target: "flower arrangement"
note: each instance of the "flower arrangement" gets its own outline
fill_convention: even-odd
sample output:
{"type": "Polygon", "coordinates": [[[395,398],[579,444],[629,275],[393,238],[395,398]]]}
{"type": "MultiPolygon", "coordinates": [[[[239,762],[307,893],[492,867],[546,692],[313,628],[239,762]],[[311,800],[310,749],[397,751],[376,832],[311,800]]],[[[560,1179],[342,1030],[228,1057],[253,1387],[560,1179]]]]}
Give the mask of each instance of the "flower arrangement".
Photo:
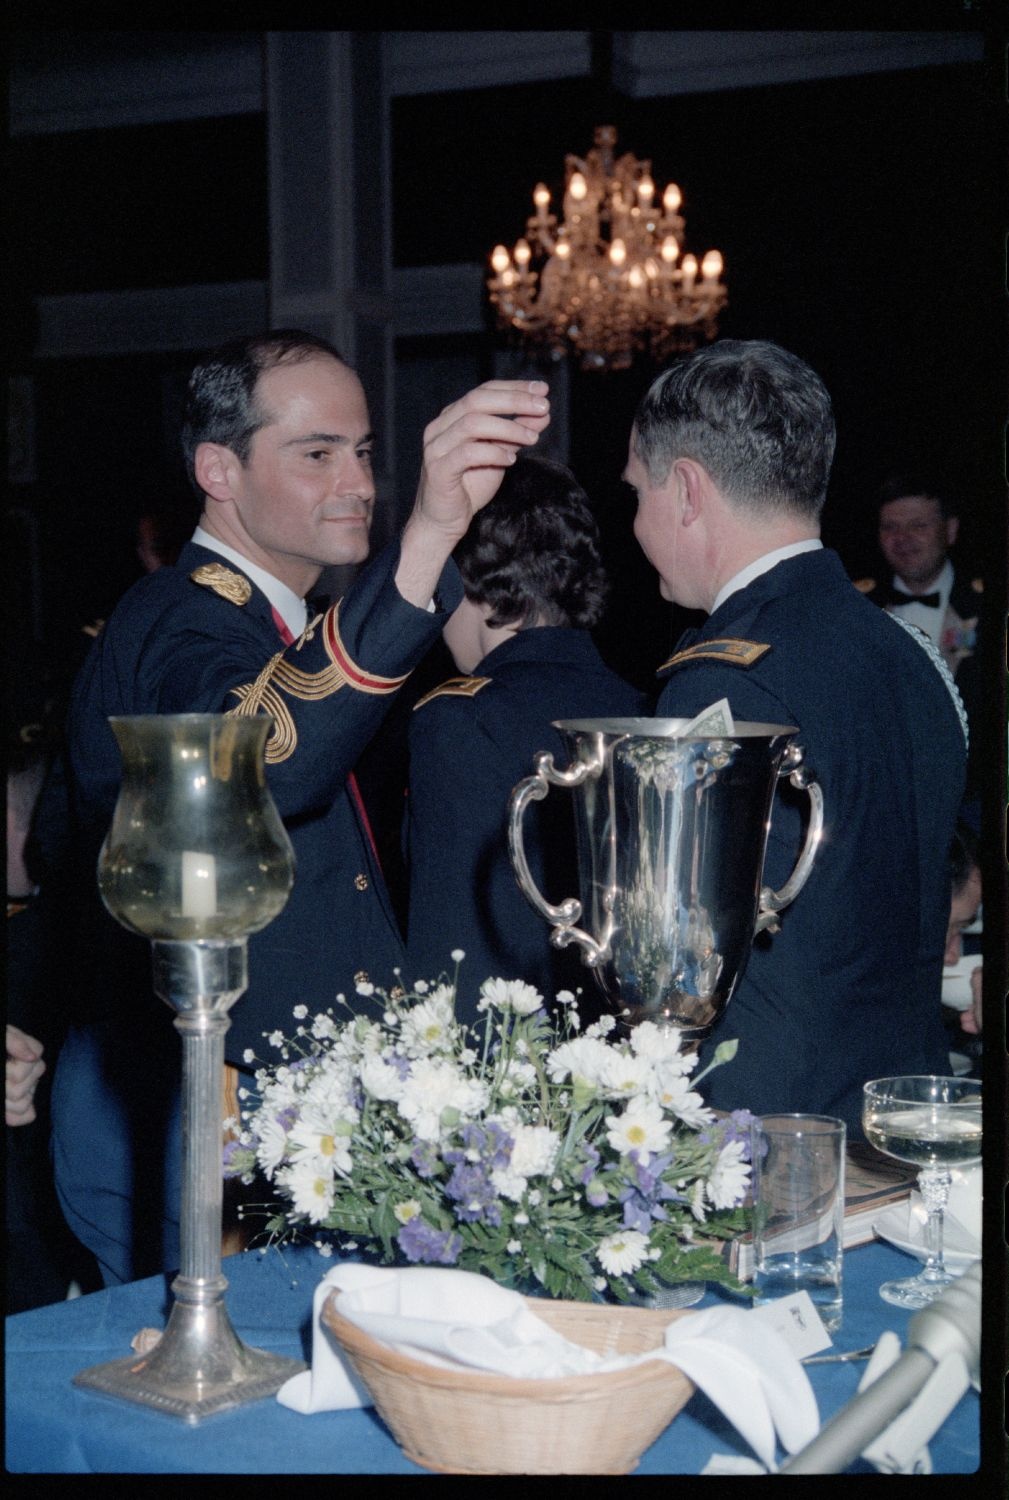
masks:
{"type": "MultiPolygon", "coordinates": [[[[467,1028],[455,1018],[459,950],[454,980],[386,991],[361,983],[357,994],[375,1006],[376,1016],[351,1011],[339,1021],[331,1009],[312,1017],[299,1005],[295,1035],[270,1034],[281,1060],[256,1070],[258,1101],[246,1090],[238,1136],[225,1148],[225,1173],[250,1183],[262,1172],[287,1202],[270,1210],[266,1230],[270,1240],[308,1232],[323,1252],[359,1253],[384,1262],[450,1265],[488,1275],[504,1284],[578,1301],[609,1294],[621,1301],[685,1280],[715,1280],[742,1290],[716,1245],[746,1227],[742,1205],[749,1183],[747,1112],[716,1120],[689,1079],[697,1058],[681,1051],[679,1031],[644,1021],[625,1039],[615,1039],[612,1017],[581,1030],[573,994],[558,994],[559,1021],[550,1019],[539,992],[523,982],[490,978],[481,985],[477,1024],[467,1028]]],[[[711,1066],[729,1060],[735,1042],[720,1047],[711,1066]]]]}

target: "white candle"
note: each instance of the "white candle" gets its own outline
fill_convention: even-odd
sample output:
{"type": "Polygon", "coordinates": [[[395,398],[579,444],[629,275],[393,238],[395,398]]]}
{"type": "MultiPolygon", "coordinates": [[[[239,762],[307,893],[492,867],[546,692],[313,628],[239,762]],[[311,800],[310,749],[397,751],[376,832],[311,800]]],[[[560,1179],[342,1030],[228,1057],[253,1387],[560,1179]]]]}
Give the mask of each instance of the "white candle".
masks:
{"type": "Polygon", "coordinates": [[[182,913],[183,917],[204,918],[215,916],[217,911],[216,860],[211,853],[182,851],[182,913]]]}

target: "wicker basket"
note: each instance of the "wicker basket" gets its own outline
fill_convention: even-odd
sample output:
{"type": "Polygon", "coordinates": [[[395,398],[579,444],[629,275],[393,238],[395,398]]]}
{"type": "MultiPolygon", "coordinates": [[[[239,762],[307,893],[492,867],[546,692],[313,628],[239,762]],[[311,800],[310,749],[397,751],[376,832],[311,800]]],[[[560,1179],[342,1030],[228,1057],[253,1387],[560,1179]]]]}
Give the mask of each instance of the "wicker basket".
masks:
{"type": "MultiPolygon", "coordinates": [[[[670,1363],[654,1359],[618,1372],[549,1379],[526,1379],[441,1368],[401,1354],[376,1341],[337,1313],[335,1291],[324,1304],[323,1319],[373,1397],[377,1410],[410,1460],[436,1472],[468,1474],[621,1474],[633,1471],[641,1455],[689,1400],[695,1387],[670,1363]]],[[[639,1353],[661,1346],[668,1322],[687,1313],[526,1298],[533,1311],[564,1337],[602,1354],[639,1353]]]]}

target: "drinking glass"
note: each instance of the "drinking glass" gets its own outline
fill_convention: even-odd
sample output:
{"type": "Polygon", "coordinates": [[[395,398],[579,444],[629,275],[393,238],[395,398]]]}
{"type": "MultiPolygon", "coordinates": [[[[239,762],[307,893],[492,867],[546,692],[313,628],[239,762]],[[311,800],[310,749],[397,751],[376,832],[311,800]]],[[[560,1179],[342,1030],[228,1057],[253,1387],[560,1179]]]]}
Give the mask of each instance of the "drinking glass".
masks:
{"type": "Polygon", "coordinates": [[[982,1140],[981,1083],[975,1079],[916,1074],[869,1081],[863,1087],[863,1127],[868,1141],[884,1154],[922,1167],[917,1180],[927,1215],[926,1237],[927,1259],[919,1275],[885,1283],[879,1288],[882,1299],[907,1309],[919,1309],[932,1303],[955,1278],[943,1261],[943,1220],[951,1183],[950,1167],[966,1165],[980,1158],[982,1140]]]}

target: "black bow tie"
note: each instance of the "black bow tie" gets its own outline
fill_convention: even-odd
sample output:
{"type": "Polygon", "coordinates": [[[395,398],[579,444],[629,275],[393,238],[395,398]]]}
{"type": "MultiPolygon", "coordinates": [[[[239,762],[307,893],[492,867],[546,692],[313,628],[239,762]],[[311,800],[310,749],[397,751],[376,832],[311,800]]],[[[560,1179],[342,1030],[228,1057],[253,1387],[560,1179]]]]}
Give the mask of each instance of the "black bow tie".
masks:
{"type": "Polygon", "coordinates": [[[912,595],[890,588],[885,603],[890,606],[900,606],[915,603],[931,608],[939,608],[941,596],[939,591],[920,595],[912,595]]]}

